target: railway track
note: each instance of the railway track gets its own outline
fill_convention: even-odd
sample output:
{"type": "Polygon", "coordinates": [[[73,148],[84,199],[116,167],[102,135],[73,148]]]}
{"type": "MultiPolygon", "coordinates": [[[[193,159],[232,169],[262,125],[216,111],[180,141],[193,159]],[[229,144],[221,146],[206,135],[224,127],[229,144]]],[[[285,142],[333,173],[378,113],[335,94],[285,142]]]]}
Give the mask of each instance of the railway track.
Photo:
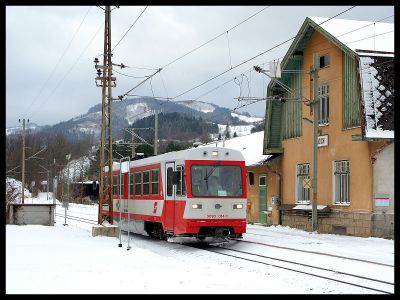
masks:
{"type": "MultiPolygon", "coordinates": [[[[207,245],[205,248],[204,245],[200,246],[188,245],[188,246],[226,256],[233,257],[238,259],[260,264],[267,265],[311,276],[357,287],[385,294],[394,294],[394,283],[386,281],[335,270],[292,261],[263,255],[240,250],[233,249],[222,246],[207,245]],[[339,276],[342,278],[333,278],[339,276]],[[257,260],[253,258],[257,256],[257,260]],[[375,285],[374,288],[371,284],[375,285]]],[[[232,239],[233,241],[242,242],[264,246],[280,248],[288,250],[296,251],[345,259],[366,263],[379,265],[387,267],[395,267],[391,265],[359,259],[351,258],[319,252],[309,251],[257,242],[255,242],[232,239]]],[[[97,224],[96,220],[69,215],[67,215],[67,219],[92,224],[97,224]]],[[[56,213],[56,216],[64,218],[64,215],[56,213]]]]}
{"type": "Polygon", "coordinates": [[[207,248],[203,247],[191,246],[206,251],[212,252],[217,254],[231,257],[260,264],[267,265],[311,276],[357,287],[385,294],[394,294],[394,283],[390,282],[349,273],[337,271],[332,269],[324,268],[296,262],[267,256],[228,248],[221,246],[213,246],[209,245],[207,248]]]}
{"type": "Polygon", "coordinates": [[[250,241],[235,239],[230,239],[230,240],[241,243],[246,243],[251,244],[260,245],[268,247],[272,247],[282,249],[304,253],[308,253],[325,256],[339,258],[348,260],[352,261],[356,261],[378,265],[389,267],[394,267],[394,265],[387,264],[373,261],[355,258],[353,258],[337,255],[326,253],[314,251],[310,251],[301,249],[294,248],[281,246],[270,244],[258,242],[250,241]]]}
{"type": "MultiPolygon", "coordinates": [[[[70,215],[67,215],[66,218],[72,220],[78,221],[80,222],[87,223],[95,225],[98,224],[98,221],[96,220],[84,218],[70,215]]],[[[60,217],[65,218],[65,215],[56,213],[56,216],[60,217]]]]}

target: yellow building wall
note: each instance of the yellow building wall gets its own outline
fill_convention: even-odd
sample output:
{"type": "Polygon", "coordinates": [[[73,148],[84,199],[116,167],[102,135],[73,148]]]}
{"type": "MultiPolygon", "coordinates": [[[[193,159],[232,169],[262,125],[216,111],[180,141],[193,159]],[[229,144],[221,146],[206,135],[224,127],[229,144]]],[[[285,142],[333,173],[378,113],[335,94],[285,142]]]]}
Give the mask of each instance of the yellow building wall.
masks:
{"type": "MultiPolygon", "coordinates": [[[[382,143],[374,143],[363,141],[352,141],[352,135],[361,135],[361,127],[343,130],[342,126],[343,120],[343,87],[342,78],[343,54],[341,50],[327,40],[319,32],[314,32],[304,52],[303,66],[305,71],[309,71],[313,63],[313,53],[317,53],[321,56],[326,54],[330,55],[330,65],[319,70],[319,85],[326,83],[329,84],[329,124],[325,126],[320,126],[320,135],[328,135],[328,147],[318,147],[318,166],[317,199],[319,205],[327,205],[335,210],[354,211],[371,211],[373,202],[372,187],[372,174],[371,155],[382,143]],[[333,162],[339,160],[350,160],[350,206],[334,205],[333,192],[333,162]]],[[[281,164],[281,169],[284,179],[282,199],[284,204],[296,204],[296,164],[310,163],[310,178],[312,178],[313,126],[307,122],[302,121],[303,137],[283,140],[282,144],[284,152],[281,164]]],[[[303,77],[303,96],[310,99],[310,82],[310,74],[305,73],[303,77]]],[[[303,105],[302,112],[303,117],[313,120],[313,116],[310,113],[310,106],[303,105]]],[[[310,197],[312,200],[312,190],[310,190],[310,197]]]]}
{"type": "MultiPolygon", "coordinates": [[[[259,177],[262,173],[267,175],[267,209],[270,208],[276,209],[272,206],[271,199],[272,196],[279,195],[278,186],[277,176],[269,170],[273,170],[273,168],[268,169],[267,165],[261,165],[255,166],[247,167],[247,172],[254,172],[254,185],[250,185],[249,176],[247,176],[247,196],[248,200],[247,215],[247,221],[250,223],[259,223],[259,210],[260,212],[259,203],[259,177]]],[[[276,215],[271,212],[267,216],[267,224],[277,224],[278,220],[276,215]]]]}

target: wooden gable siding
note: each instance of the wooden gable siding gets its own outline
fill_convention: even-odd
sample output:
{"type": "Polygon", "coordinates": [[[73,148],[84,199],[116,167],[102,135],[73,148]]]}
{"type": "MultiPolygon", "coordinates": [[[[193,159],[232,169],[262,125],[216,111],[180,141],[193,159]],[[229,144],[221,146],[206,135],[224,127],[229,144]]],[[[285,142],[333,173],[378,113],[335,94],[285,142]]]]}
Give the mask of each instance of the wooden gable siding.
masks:
{"type": "Polygon", "coordinates": [[[300,102],[302,99],[302,91],[303,73],[301,72],[302,66],[302,60],[296,60],[296,66],[295,70],[300,72],[291,74],[288,85],[293,93],[286,92],[285,96],[288,101],[282,105],[282,113],[283,117],[282,124],[282,138],[287,139],[296,137],[300,137],[302,134],[302,102],[300,102]]]}
{"type": "Polygon", "coordinates": [[[357,63],[354,57],[351,56],[344,52],[343,53],[343,94],[343,129],[347,129],[357,127],[361,125],[360,104],[360,92],[359,77],[357,67],[357,63]]]}

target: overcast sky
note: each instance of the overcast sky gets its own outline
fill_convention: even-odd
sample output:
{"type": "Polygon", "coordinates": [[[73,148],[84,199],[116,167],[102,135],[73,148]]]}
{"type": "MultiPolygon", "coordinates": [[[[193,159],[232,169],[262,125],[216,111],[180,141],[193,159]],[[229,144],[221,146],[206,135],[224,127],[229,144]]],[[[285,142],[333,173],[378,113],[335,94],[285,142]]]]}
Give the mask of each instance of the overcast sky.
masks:
{"type": "MultiPolygon", "coordinates": [[[[232,109],[245,103],[233,99],[240,96],[261,98],[265,96],[267,77],[251,69],[255,65],[260,65],[267,69],[269,61],[283,58],[292,41],[276,46],[295,36],[307,16],[332,17],[352,7],[350,6],[149,6],[122,6],[112,11],[111,22],[113,63],[126,65],[130,68],[114,67],[117,85],[113,90],[113,97],[124,94],[141,82],[144,78],[132,78],[152,75],[156,69],[164,67],[161,72],[131,93],[136,95],[174,98],[172,101],[197,99],[232,109]],[[195,87],[222,73],[224,74],[195,89],[195,87]],[[182,56],[213,39],[214,40],[178,60],[182,56]]],[[[6,127],[18,126],[18,119],[25,118],[40,125],[52,125],[85,113],[92,106],[101,103],[101,88],[95,85],[96,72],[93,61],[96,56],[102,62],[104,35],[104,10],[95,6],[6,6],[6,127]]],[[[336,18],[370,21],[378,21],[386,18],[383,22],[394,23],[394,6],[357,6],[336,18]]],[[[265,100],[239,109],[255,116],[264,116],[265,100]]]]}

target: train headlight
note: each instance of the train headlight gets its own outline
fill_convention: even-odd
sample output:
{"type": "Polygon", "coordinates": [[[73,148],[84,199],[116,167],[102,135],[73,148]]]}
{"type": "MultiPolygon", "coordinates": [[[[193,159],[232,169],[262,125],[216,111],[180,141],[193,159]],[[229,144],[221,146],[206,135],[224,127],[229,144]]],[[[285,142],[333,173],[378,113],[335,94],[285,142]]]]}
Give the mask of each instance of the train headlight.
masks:
{"type": "Polygon", "coordinates": [[[192,206],[192,209],[202,209],[202,204],[192,204],[191,208],[192,206]]]}
{"type": "Polygon", "coordinates": [[[212,156],[218,156],[219,152],[218,154],[218,150],[213,150],[212,152],[212,156]]]}
{"type": "Polygon", "coordinates": [[[243,208],[243,204],[234,204],[233,207],[233,209],[242,209],[243,208]]]}

